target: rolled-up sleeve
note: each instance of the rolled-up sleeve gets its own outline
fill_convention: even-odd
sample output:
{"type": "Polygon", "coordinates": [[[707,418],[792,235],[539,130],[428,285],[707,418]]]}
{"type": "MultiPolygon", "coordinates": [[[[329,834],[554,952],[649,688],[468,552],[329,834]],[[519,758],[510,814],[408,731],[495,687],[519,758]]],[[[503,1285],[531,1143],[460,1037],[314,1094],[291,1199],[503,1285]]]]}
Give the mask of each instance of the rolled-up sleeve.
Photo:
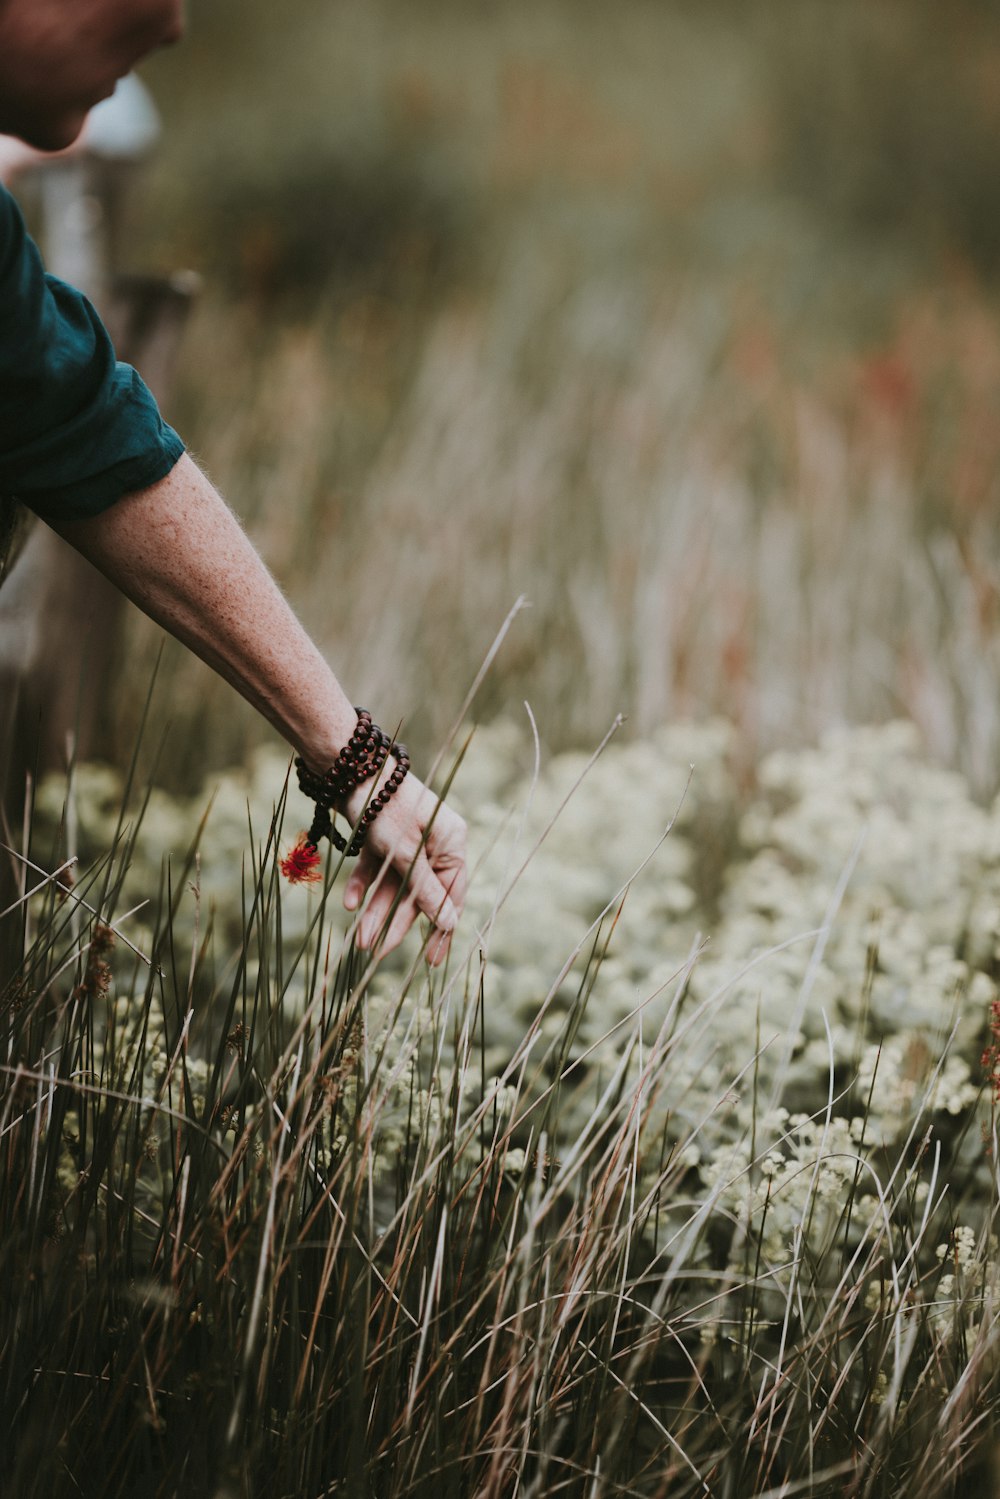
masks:
{"type": "Polygon", "coordinates": [[[157,482],[173,468],[185,449],[177,434],[164,422],[148,388],[132,367],[117,360],[110,339],[93,307],[80,292],[46,273],[12,196],[0,186],[0,494],[14,497],[47,520],[79,519],[100,513],[126,494],[157,482]]]}

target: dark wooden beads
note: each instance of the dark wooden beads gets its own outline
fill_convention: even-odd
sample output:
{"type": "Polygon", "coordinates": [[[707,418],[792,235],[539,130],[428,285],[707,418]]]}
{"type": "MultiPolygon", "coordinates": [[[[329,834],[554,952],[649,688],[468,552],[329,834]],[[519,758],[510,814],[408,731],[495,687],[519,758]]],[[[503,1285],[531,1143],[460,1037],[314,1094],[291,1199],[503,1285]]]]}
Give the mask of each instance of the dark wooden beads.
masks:
{"type": "Polygon", "coordinates": [[[316,814],[306,837],[309,844],[315,848],[325,835],[339,851],[349,858],[359,854],[364,844],[368,829],[398,789],[410,769],[410,758],[405,746],[394,741],[375,723],[365,709],[357,709],[358,721],[350,738],[331,767],[321,773],[311,770],[299,756],[295,761],[300,790],[316,804],[316,814]],[[396,764],[382,787],[368,802],[350,841],[334,827],[331,812],[345,813],[346,803],[352,790],[380,774],[390,756],[395,759],[396,764]]]}

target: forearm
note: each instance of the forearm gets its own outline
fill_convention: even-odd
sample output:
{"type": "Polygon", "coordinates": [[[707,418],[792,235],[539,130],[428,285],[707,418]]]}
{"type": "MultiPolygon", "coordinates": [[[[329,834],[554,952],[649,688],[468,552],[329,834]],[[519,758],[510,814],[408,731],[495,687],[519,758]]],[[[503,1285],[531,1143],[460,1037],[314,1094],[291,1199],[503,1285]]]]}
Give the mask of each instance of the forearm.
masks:
{"type": "MultiPolygon", "coordinates": [[[[98,517],[61,524],[56,528],[124,593],[226,679],[318,770],[330,766],[354,729],[358,716],[327,664],[300,625],[235,518],[205,476],[185,456],[162,482],[122,499],[98,517]]],[[[415,776],[409,776],[369,829],[368,838],[345,889],[344,903],[352,911],[371,893],[358,928],[363,947],[379,942],[384,952],[399,944],[420,910],[437,928],[425,951],[432,965],[444,961],[465,892],[465,827],[462,819],[430,793],[415,776]]],[[[346,811],[357,818],[371,784],[358,788],[346,811]]]]}
{"type": "Polygon", "coordinates": [[[332,672],[296,618],[231,511],[191,459],[184,456],[163,481],[123,499],[99,516],[58,526],[59,532],[135,603],[229,682],[314,766],[330,765],[355,725],[356,713],[332,672]]]}

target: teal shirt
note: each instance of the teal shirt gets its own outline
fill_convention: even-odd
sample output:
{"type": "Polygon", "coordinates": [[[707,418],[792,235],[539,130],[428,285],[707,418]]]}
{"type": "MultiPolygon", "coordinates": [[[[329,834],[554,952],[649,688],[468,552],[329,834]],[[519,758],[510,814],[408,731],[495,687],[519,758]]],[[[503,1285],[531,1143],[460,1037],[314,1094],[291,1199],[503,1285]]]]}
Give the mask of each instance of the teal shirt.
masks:
{"type": "Polygon", "coordinates": [[[46,520],[76,519],[98,514],[126,494],[155,483],[171,470],[185,449],[177,434],[162,420],[153,397],[134,369],[116,360],[111,341],[91,303],[76,289],[47,274],[13,197],[0,186],[0,496],[15,497],[46,520]]]}

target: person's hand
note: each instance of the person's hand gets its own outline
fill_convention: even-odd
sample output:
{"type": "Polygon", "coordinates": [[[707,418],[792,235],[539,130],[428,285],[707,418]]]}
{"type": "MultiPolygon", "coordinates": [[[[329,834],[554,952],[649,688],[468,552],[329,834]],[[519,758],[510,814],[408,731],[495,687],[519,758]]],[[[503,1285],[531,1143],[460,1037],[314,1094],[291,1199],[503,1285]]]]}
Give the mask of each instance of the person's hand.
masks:
{"type": "MultiPolygon", "coordinates": [[[[358,910],[368,892],[368,904],[358,923],[358,942],[366,949],[377,945],[382,954],[398,946],[420,912],[435,927],[425,951],[428,963],[437,967],[448,954],[452,934],[464,904],[466,885],[466,826],[464,820],[431,792],[411,772],[371,824],[363,848],[347,882],[343,902],[348,911],[358,910]],[[388,916],[398,897],[398,904],[386,928],[388,916]]],[[[370,782],[354,789],[345,813],[354,824],[360,816],[371,789],[370,782]]]]}

